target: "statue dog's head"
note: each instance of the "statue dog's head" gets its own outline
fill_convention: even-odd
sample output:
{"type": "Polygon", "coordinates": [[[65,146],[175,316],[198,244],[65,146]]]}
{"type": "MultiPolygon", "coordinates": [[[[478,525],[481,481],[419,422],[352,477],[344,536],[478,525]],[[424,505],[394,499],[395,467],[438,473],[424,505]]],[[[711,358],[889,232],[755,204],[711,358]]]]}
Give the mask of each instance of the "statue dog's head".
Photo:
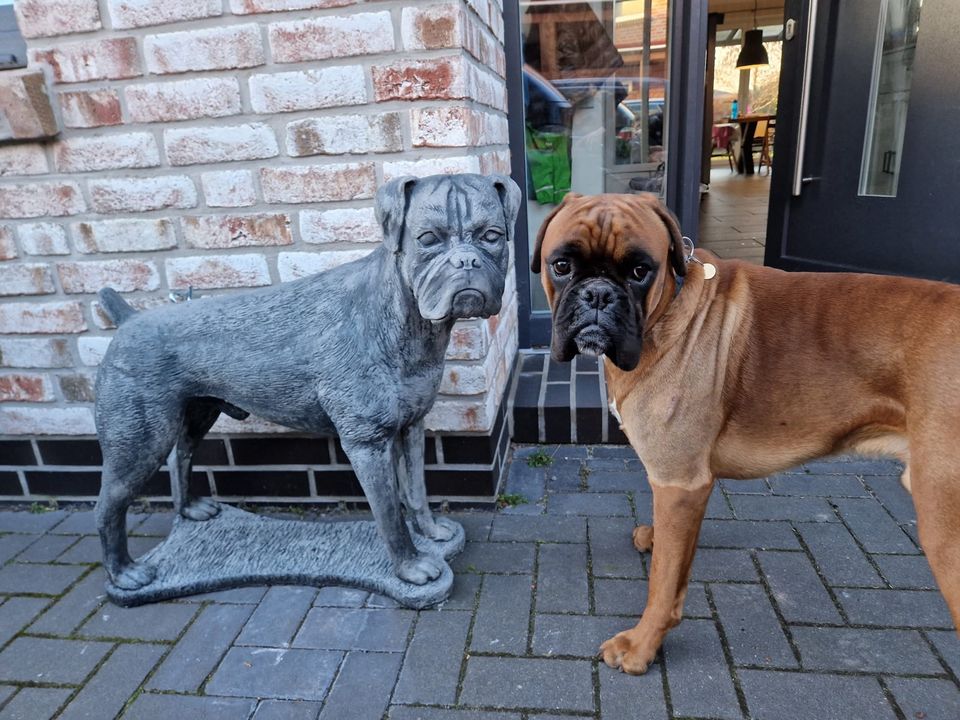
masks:
{"type": "Polygon", "coordinates": [[[639,361],[645,323],[667,290],[673,292],[675,276],[683,276],[686,271],[680,228],[675,218],[654,194],[583,196],[571,193],[546,219],[540,229],[531,265],[533,272],[540,273],[544,289],[553,312],[552,357],[559,361],[569,361],[578,353],[605,355],[621,370],[633,370],[639,361]]]}
{"type": "Polygon", "coordinates": [[[500,175],[461,174],[457,175],[437,175],[424,178],[403,177],[392,180],[379,189],[376,199],[376,213],[384,232],[384,243],[388,250],[397,254],[401,276],[412,292],[421,315],[427,320],[438,321],[471,317],[487,317],[499,313],[509,259],[509,242],[512,238],[521,199],[520,189],[511,178],[500,175]]]}

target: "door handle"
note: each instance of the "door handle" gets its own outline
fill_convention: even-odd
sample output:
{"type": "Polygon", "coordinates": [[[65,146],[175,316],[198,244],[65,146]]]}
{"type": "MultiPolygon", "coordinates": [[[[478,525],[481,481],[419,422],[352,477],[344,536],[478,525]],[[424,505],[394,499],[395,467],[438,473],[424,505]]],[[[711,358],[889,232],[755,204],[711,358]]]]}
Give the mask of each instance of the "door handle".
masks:
{"type": "Polygon", "coordinates": [[[805,39],[804,58],[800,104],[800,115],[798,124],[792,193],[793,196],[800,196],[805,179],[803,176],[805,151],[810,101],[810,94],[812,79],[812,65],[817,12],[817,0],[808,0],[809,4],[805,39]]]}

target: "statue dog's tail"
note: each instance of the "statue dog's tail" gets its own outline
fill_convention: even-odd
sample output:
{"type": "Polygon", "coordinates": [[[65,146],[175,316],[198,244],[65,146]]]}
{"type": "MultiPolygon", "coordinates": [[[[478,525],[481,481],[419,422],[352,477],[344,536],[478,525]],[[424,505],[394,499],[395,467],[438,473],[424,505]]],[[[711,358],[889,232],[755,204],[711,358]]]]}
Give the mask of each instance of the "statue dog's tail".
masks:
{"type": "Polygon", "coordinates": [[[109,318],[118,326],[119,326],[136,313],[136,310],[123,299],[116,291],[111,288],[105,288],[99,291],[98,295],[102,308],[109,318]]]}

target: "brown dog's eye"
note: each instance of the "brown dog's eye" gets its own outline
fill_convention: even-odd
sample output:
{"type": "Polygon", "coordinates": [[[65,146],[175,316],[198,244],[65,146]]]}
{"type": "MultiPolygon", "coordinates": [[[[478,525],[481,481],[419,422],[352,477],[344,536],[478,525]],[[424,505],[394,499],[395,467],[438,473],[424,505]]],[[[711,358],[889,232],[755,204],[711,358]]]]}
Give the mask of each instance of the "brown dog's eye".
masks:
{"type": "Polygon", "coordinates": [[[634,268],[632,272],[633,278],[639,281],[642,281],[646,278],[650,271],[649,267],[645,265],[639,265],[634,268]]]}
{"type": "Polygon", "coordinates": [[[568,275],[571,271],[571,265],[569,261],[565,260],[558,260],[553,263],[553,267],[555,274],[559,276],[563,276],[568,275]]]}

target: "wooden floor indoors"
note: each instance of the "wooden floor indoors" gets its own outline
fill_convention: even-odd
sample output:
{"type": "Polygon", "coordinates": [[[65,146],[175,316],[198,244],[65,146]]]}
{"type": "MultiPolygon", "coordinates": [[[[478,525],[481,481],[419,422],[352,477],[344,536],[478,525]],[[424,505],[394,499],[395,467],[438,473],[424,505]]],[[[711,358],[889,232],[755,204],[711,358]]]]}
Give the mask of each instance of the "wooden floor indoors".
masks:
{"type": "Polygon", "coordinates": [[[746,176],[731,172],[724,158],[714,160],[709,191],[701,195],[700,216],[700,231],[697,245],[713,252],[723,258],[738,258],[759,264],[763,264],[770,185],[770,174],[746,176]],[[722,166],[718,160],[723,160],[722,166]]]}

